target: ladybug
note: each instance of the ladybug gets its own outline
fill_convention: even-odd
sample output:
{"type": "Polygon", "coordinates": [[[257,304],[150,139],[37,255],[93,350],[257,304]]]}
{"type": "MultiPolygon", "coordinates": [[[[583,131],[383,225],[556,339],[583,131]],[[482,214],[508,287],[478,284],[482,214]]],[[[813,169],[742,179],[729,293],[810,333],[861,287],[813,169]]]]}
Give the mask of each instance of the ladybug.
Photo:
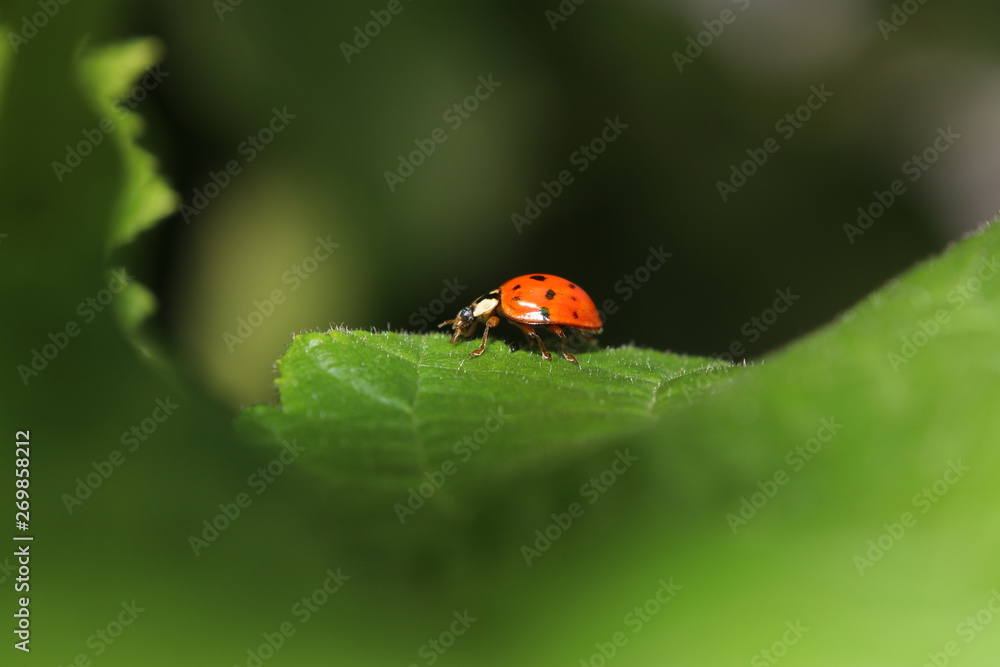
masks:
{"type": "Polygon", "coordinates": [[[563,278],[548,274],[528,274],[508,280],[497,289],[478,298],[458,313],[455,318],[441,323],[438,328],[451,325],[453,330],[450,342],[455,343],[459,338],[472,336],[480,322],[486,323],[481,345],[469,355],[476,358],[484,352],[490,330],[498,325],[501,315],[520,328],[529,338],[537,343],[544,358],[551,361],[551,355],[546,349],[535,328],[544,327],[561,339],[563,357],[578,365],[576,358],[567,351],[567,341],[564,328],[578,330],[587,341],[595,342],[589,334],[602,333],[602,322],[595,304],[582,288],[563,278]]]}

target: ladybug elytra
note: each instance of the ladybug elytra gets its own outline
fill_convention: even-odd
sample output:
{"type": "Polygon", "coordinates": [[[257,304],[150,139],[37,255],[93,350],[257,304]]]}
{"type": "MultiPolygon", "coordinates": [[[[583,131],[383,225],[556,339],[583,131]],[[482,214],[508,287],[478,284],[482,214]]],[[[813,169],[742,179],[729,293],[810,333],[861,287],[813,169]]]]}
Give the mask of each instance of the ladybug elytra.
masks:
{"type": "Polygon", "coordinates": [[[588,341],[595,342],[588,334],[602,333],[602,323],[596,306],[584,290],[568,280],[549,274],[527,274],[507,281],[496,290],[480,297],[458,312],[455,318],[440,324],[438,328],[451,325],[453,331],[450,342],[457,342],[459,338],[472,336],[480,322],[486,324],[481,345],[469,355],[475,358],[484,352],[490,330],[498,325],[501,315],[520,328],[531,341],[536,341],[545,360],[551,360],[551,355],[546,349],[536,329],[543,327],[561,339],[563,357],[574,363],[578,363],[575,357],[567,351],[567,339],[564,329],[576,329],[588,341]]]}

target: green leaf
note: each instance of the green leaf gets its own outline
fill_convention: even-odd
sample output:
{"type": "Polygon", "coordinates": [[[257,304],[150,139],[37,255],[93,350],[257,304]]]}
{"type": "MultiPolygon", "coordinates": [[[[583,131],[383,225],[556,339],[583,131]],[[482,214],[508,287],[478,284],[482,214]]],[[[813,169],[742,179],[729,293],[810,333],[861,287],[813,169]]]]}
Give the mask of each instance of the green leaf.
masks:
{"type": "MultiPolygon", "coordinates": [[[[1000,410],[1000,229],[993,225],[883,287],[833,323],[745,371],[715,393],[664,420],[631,443],[636,466],[649,474],[642,501],[628,504],[629,525],[615,525],[616,515],[597,525],[599,509],[588,510],[589,532],[580,544],[556,543],[544,557],[555,571],[590,551],[589,571],[624,570],[630,582],[610,605],[625,609],[649,596],[650,583],[668,575],[684,588],[671,605],[669,630],[656,638],[641,636],[648,656],[668,654],[678,664],[771,664],[761,651],[777,645],[770,657],[787,652],[796,664],[923,664],[951,643],[969,664],[991,664],[1000,649],[1000,635],[961,625],[970,617],[993,618],[998,598],[995,565],[1000,554],[995,512],[1000,503],[1000,410]],[[725,642],[705,642],[699,623],[706,618],[725,629],[725,642]],[[805,636],[784,635],[788,623],[809,628],[805,636]]],[[[602,623],[580,618],[577,653],[587,654],[593,638],[616,630],[613,614],[602,623]]],[[[534,592],[545,600],[568,582],[561,579],[534,592]]],[[[545,613],[557,619],[574,612],[569,605],[554,604],[545,613]]],[[[559,657],[572,661],[572,648],[559,657]]]]}
{"type": "Polygon", "coordinates": [[[626,347],[579,354],[579,367],[556,356],[549,362],[535,352],[511,352],[500,340],[493,340],[482,357],[468,357],[478,342],[451,343],[443,334],[372,333],[340,329],[297,336],[278,363],[281,407],[257,406],[245,411],[238,422],[241,428],[273,440],[294,441],[305,450],[303,462],[333,479],[407,486],[449,462],[462,466],[461,479],[468,484],[579,455],[601,443],[647,426],[673,406],[686,406],[707,389],[728,381],[729,363],[626,347]]]}
{"type": "MultiPolygon", "coordinates": [[[[941,428],[932,421],[942,380],[915,381],[911,368],[937,362],[939,370],[953,370],[967,364],[967,346],[950,349],[941,342],[971,335],[970,324],[979,327],[978,336],[995,336],[1000,329],[1000,309],[980,304],[1000,286],[1000,281],[972,289],[963,287],[992,264],[994,229],[877,292],[833,324],[760,365],[737,369],[719,361],[626,347],[581,354],[579,368],[556,357],[549,363],[533,351],[510,352],[500,341],[492,341],[483,357],[469,359],[474,340],[452,345],[445,336],[335,330],[297,336],[278,363],[280,406],[257,406],[246,409],[237,422],[241,430],[267,442],[294,441],[304,448],[303,464],[333,481],[405,488],[450,463],[462,465],[461,484],[473,485],[545,464],[574,460],[611,442],[634,441],[671,411],[662,427],[671,433],[672,448],[680,454],[691,443],[702,450],[696,456],[717,455],[727,474],[710,469],[717,482],[763,474],[774,462],[773,442],[804,441],[829,418],[860,408],[852,429],[874,431],[889,414],[909,414],[918,398],[929,405],[911,424],[893,426],[896,432],[909,431],[912,439],[941,428]],[[915,357],[926,337],[932,352],[915,357]],[[750,444],[732,448],[734,437],[750,444]],[[723,438],[711,434],[728,428],[723,438]]],[[[866,464],[891,465],[884,442],[865,454],[866,464]]]]}
{"type": "MultiPolygon", "coordinates": [[[[139,233],[151,228],[176,209],[179,198],[158,170],[158,162],[154,155],[139,145],[139,138],[144,128],[143,119],[135,109],[169,74],[157,66],[163,56],[163,46],[157,39],[141,38],[85,51],[77,63],[77,79],[84,95],[98,117],[97,127],[107,141],[116,147],[121,165],[121,181],[110,215],[107,236],[107,248],[112,249],[131,243],[139,233]]],[[[146,288],[133,280],[126,288],[116,303],[117,316],[129,340],[150,362],[169,375],[162,351],[142,333],[141,326],[157,307],[155,296],[146,288]]]]}
{"type": "Polygon", "coordinates": [[[143,119],[133,110],[139,98],[143,98],[168,75],[158,70],[151,70],[162,58],[162,45],[157,40],[144,38],[87,51],[78,64],[78,73],[81,86],[99,118],[99,127],[108,128],[107,137],[118,149],[123,165],[123,178],[110,227],[108,242],[111,248],[125,244],[175,210],[178,204],[178,197],[158,172],[158,163],[153,154],[139,146],[137,141],[143,130],[143,119]]]}

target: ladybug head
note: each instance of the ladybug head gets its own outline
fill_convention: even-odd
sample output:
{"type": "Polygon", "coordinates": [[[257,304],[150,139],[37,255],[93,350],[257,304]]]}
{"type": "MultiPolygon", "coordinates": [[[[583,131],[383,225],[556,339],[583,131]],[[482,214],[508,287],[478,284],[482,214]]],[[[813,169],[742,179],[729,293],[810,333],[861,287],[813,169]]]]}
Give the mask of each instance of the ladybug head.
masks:
{"type": "MultiPolygon", "coordinates": [[[[500,302],[500,296],[498,290],[478,298],[471,304],[461,309],[454,319],[441,323],[438,328],[451,325],[453,330],[451,342],[456,342],[459,337],[467,337],[473,335],[479,323],[490,320],[498,309],[500,302]]],[[[492,327],[495,323],[487,325],[492,327]]]]}
{"type": "Polygon", "coordinates": [[[455,318],[441,323],[438,328],[444,327],[450,325],[453,330],[451,342],[456,342],[460,336],[464,337],[471,336],[474,332],[480,319],[475,315],[473,306],[471,305],[461,309],[455,318]]]}

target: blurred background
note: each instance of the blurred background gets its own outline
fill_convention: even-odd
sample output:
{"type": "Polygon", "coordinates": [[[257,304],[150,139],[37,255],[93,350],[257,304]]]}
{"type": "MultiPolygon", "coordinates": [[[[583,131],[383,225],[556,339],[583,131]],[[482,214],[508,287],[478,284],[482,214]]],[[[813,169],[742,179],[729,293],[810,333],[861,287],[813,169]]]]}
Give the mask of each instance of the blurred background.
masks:
{"type": "Polygon", "coordinates": [[[477,296],[525,272],[549,272],[575,279],[599,302],[615,300],[602,341],[609,345],[628,343],[703,355],[755,358],[824,323],[890,277],[992,217],[998,209],[995,184],[1000,173],[1000,77],[992,20],[998,10],[987,2],[894,5],[853,0],[845,2],[660,2],[529,4],[400,3],[398,15],[379,4],[243,3],[144,3],[120,16],[120,33],[159,36],[166,47],[161,69],[169,73],[136,108],[150,123],[145,138],[186,205],[233,159],[242,171],[199,212],[173,216],[141,240],[150,283],[161,303],[156,323],[174,354],[193,363],[225,400],[250,402],[267,398],[268,366],[295,331],[336,325],[427,331],[477,296]],[[289,297],[248,340],[231,351],[222,337],[276,287],[289,297]],[[340,247],[301,282],[285,273],[312,254],[318,236],[328,237],[340,247]],[[898,179],[906,189],[866,228],[849,233],[860,217],[898,179]],[[799,296],[787,314],[758,326],[751,321],[773,306],[779,288],[799,296]],[[267,130],[275,109],[289,113],[288,125],[258,149],[246,140],[267,130]],[[671,256],[650,276],[639,270],[659,247],[671,256]],[[550,200],[546,188],[565,170],[573,180],[550,200]],[[601,134],[608,118],[624,127],[603,147],[601,134]],[[960,138],[937,142],[940,130],[950,128],[960,138]],[[909,162],[929,149],[926,164],[909,162]]]}
{"type": "MultiPolygon", "coordinates": [[[[85,321],[77,305],[108,287],[108,268],[124,267],[145,288],[144,352],[126,346],[118,319],[100,316],[30,383],[11,371],[4,392],[5,425],[28,424],[38,438],[40,514],[59,538],[40,546],[39,600],[59,622],[38,638],[52,664],[70,664],[79,652],[102,664],[136,664],[134,652],[98,652],[88,637],[118,617],[118,606],[142,591],[174,611],[192,606],[191,626],[147,624],[145,646],[169,646],[209,664],[250,664],[243,650],[289,617],[286,603],[322,585],[329,562],[327,516],[299,511],[324,499],[325,489],[298,476],[252,519],[261,531],[227,538],[198,560],[185,540],[211,508],[244,489],[247,472],[271,459],[234,441],[228,422],[242,405],[275,400],[273,365],[295,333],[331,327],[424,332],[506,279],[528,272],[557,273],[582,285],[606,314],[604,343],[752,361],[829,322],[879,285],[995,216],[1000,208],[1000,53],[996,3],[748,0],[506,3],[417,2],[135,2],[5,2],[0,14],[6,44],[0,57],[0,262],[9,317],[4,338],[5,368],[15,369],[70,320],[85,321]],[[140,139],[177,195],[175,213],[122,245],[107,221],[125,173],[116,152],[99,148],[62,181],[52,166],[102,118],[88,101],[73,65],[90,49],[146,35],[156,38],[161,57],[118,103],[141,128],[140,139]],[[66,493],[168,397],[185,418],[166,421],[127,458],[128,475],[119,475],[75,514],[65,506],[66,493]],[[210,627],[216,596],[241,613],[210,627]]],[[[395,580],[368,582],[380,595],[357,596],[368,624],[382,613],[419,616],[444,565],[430,557],[402,564],[412,595],[399,595],[395,580]]],[[[387,556],[369,543],[352,544],[347,523],[337,523],[341,547],[360,563],[387,556]]],[[[325,643],[315,636],[285,651],[272,664],[305,664],[325,643]]],[[[407,650],[370,659],[412,660],[426,635],[421,628],[398,640],[407,650]]],[[[447,627],[450,607],[430,625],[447,627]]]]}

